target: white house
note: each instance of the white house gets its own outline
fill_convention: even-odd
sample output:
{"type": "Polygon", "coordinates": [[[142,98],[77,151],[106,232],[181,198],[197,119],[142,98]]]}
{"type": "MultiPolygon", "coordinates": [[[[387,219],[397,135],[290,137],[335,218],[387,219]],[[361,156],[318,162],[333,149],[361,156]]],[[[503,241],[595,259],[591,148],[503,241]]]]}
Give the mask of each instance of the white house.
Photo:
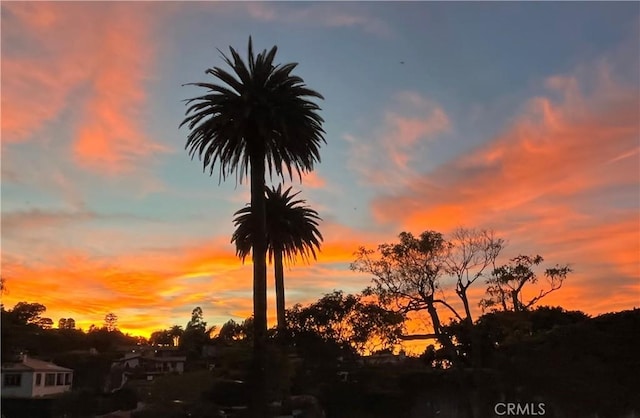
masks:
{"type": "Polygon", "coordinates": [[[11,362],[3,363],[1,367],[2,397],[25,398],[31,398],[57,395],[69,391],[71,387],[73,379],[73,370],[58,366],[52,363],[29,358],[25,355],[20,362],[11,362]]]}
{"type": "Polygon", "coordinates": [[[111,390],[122,387],[127,380],[132,379],[145,379],[150,381],[158,376],[170,373],[183,374],[186,360],[186,356],[180,355],[177,347],[147,346],[134,347],[121,358],[112,363],[112,371],[113,375],[108,384],[111,390]]]}

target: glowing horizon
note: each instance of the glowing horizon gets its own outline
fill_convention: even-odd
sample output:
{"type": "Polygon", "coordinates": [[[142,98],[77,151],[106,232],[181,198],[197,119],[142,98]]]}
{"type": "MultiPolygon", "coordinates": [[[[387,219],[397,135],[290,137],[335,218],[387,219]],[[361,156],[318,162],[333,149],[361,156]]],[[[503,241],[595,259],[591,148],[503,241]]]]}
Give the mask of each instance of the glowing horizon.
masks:
{"type": "MultiPolygon", "coordinates": [[[[285,271],[287,305],[311,303],[337,288],[355,294],[371,283],[368,277],[348,270],[356,248],[394,241],[399,232],[433,230],[446,234],[459,226],[491,229],[509,242],[499,263],[520,253],[542,255],[548,265],[570,263],[574,269],[562,289],[542,301],[593,315],[640,306],[640,68],[639,3],[201,3],[132,3],[2,2],[2,273],[9,291],[1,297],[7,309],[21,301],[43,303],[51,320],[74,317],[77,327],[101,326],[106,312],[116,313],[121,331],[147,337],[153,331],[187,323],[192,309],[200,306],[209,325],[247,318],[252,310],[251,262],[240,263],[230,242],[233,213],[250,201],[248,185],[203,174],[200,162],[190,160],[184,148],[187,130],[178,128],[186,110],[182,101],[201,92],[181,84],[209,80],[203,70],[224,64],[215,48],[227,52],[229,44],[245,55],[248,36],[252,34],[256,51],[278,45],[277,63],[299,62],[294,73],[327,98],[320,103],[327,138],[317,170],[289,183],[323,218],[320,228],[325,240],[317,261],[298,263],[285,271]]],[[[269,275],[269,322],[275,321],[272,271],[269,275]]]]}

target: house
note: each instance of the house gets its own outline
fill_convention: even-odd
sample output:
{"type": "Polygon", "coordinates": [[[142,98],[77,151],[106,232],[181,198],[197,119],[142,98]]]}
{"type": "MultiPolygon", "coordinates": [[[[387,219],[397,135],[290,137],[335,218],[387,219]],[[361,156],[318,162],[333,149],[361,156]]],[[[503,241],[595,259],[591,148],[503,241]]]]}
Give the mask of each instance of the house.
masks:
{"type": "Polygon", "coordinates": [[[162,357],[139,353],[132,353],[130,354],[126,354],[122,359],[116,360],[113,364],[121,367],[126,371],[132,371],[136,369],[142,369],[151,372],[168,373],[175,372],[181,374],[184,370],[184,364],[187,358],[183,356],[176,356],[172,357],[166,356],[162,357]]]}
{"type": "Polygon", "coordinates": [[[23,355],[20,361],[3,363],[1,367],[2,397],[7,398],[34,398],[55,396],[65,392],[70,391],[73,379],[73,370],[56,365],[52,363],[31,358],[23,355]]]}
{"type": "Polygon", "coordinates": [[[152,380],[157,376],[169,373],[174,373],[183,374],[186,360],[186,356],[180,354],[176,347],[150,346],[141,346],[131,350],[122,357],[112,363],[112,370],[117,371],[115,381],[109,384],[113,387],[120,387],[129,379],[134,378],[152,380]]]}

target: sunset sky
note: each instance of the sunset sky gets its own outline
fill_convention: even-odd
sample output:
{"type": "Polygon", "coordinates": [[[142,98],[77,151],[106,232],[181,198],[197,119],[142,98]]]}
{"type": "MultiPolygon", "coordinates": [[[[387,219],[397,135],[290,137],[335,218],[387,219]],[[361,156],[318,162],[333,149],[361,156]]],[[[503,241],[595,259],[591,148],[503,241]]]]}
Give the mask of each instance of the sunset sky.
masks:
{"type": "MultiPolygon", "coordinates": [[[[6,308],[20,301],[43,303],[49,318],[74,317],[78,326],[101,325],[106,312],[117,313],[122,331],[145,335],[174,324],[185,325],[193,308],[200,305],[210,326],[251,315],[252,268],[236,259],[230,240],[233,213],[249,201],[248,185],[204,174],[199,160],[191,161],[184,149],[188,130],[178,128],[186,110],[183,100],[202,92],[183,83],[213,80],[203,73],[207,68],[224,65],[217,48],[226,53],[230,44],[244,55],[250,34],[258,51],[278,45],[277,63],[299,62],[294,73],[326,97],[321,104],[327,143],[317,170],[292,185],[320,213],[325,241],[317,262],[296,265],[285,271],[288,305],[311,302],[334,289],[357,293],[370,283],[370,277],[349,271],[355,249],[395,240],[398,232],[434,230],[447,234],[459,226],[491,229],[509,242],[500,262],[521,253],[543,255],[548,265],[570,263],[575,272],[544,302],[596,314],[640,306],[640,2],[448,3],[326,3],[1,2],[2,173],[2,275],[7,281],[6,308]]],[[[274,322],[273,282],[270,269],[270,322],[274,322]]]]}

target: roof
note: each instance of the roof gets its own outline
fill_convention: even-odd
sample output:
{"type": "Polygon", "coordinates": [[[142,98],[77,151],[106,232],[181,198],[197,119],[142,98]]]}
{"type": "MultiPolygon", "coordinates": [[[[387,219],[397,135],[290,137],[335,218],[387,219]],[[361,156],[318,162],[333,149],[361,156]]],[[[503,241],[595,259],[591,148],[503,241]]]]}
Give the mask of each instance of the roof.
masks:
{"type": "Polygon", "coordinates": [[[114,363],[119,362],[125,362],[137,358],[143,361],[167,362],[175,361],[178,362],[186,362],[186,356],[182,356],[160,357],[145,356],[138,354],[131,356],[122,358],[114,360],[114,363]]]}
{"type": "Polygon", "coordinates": [[[49,362],[44,361],[31,358],[26,358],[20,362],[2,363],[2,371],[35,371],[68,372],[72,372],[73,370],[68,368],[62,367],[49,362]]]}

